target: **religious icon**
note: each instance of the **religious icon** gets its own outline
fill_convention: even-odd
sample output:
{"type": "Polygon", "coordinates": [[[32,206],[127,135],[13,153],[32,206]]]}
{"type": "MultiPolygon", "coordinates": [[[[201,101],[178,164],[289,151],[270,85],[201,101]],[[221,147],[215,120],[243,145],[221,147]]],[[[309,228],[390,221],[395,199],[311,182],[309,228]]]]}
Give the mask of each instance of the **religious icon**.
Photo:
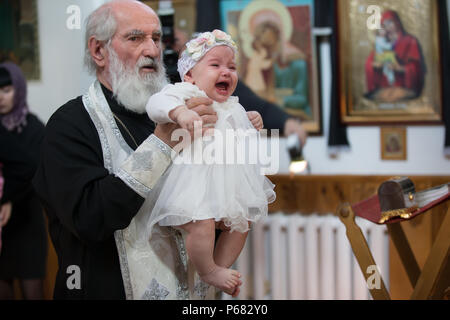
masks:
{"type": "Polygon", "coordinates": [[[437,7],[434,0],[402,0],[382,3],[375,5],[369,0],[351,0],[338,2],[339,38],[339,54],[341,109],[342,120],[347,123],[412,122],[437,122],[441,120],[441,87],[440,58],[438,42],[437,7]],[[372,26],[368,21],[373,18],[377,22],[372,26]]]}
{"type": "Polygon", "coordinates": [[[370,99],[382,102],[392,102],[405,100],[415,98],[420,96],[422,92],[424,84],[424,76],[426,72],[426,67],[420,43],[416,37],[407,33],[402,24],[400,17],[396,11],[386,10],[381,17],[381,29],[376,29],[375,48],[370,54],[366,62],[365,68],[367,87],[368,91],[366,95],[370,99]]]}
{"type": "Polygon", "coordinates": [[[0,38],[0,62],[11,61],[19,65],[24,74],[28,80],[40,80],[39,46],[38,37],[37,10],[37,5],[36,0],[2,0],[0,3],[0,28],[2,31],[2,35],[0,38]]]}
{"type": "Polygon", "coordinates": [[[381,156],[382,160],[406,160],[407,155],[406,132],[406,128],[402,127],[382,127],[380,131],[381,135],[381,156]]]}
{"type": "Polygon", "coordinates": [[[221,2],[221,11],[224,23],[223,29],[230,33],[240,49],[238,69],[240,79],[257,94],[263,98],[276,104],[282,108],[288,113],[301,119],[304,126],[309,133],[321,133],[320,113],[318,93],[318,77],[316,64],[315,43],[312,33],[314,0],[227,0],[221,2]]]}

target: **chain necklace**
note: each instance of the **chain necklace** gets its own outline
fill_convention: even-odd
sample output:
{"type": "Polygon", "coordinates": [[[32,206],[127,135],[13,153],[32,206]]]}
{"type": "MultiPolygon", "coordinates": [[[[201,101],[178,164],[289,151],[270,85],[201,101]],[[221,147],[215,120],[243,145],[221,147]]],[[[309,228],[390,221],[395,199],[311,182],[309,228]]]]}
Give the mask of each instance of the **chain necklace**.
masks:
{"type": "Polygon", "coordinates": [[[138,147],[138,143],[137,145],[136,141],[133,136],[125,125],[114,113],[113,111],[112,113],[113,115],[116,120],[118,121],[128,134],[130,136],[136,147],[137,149],[138,147]]]}

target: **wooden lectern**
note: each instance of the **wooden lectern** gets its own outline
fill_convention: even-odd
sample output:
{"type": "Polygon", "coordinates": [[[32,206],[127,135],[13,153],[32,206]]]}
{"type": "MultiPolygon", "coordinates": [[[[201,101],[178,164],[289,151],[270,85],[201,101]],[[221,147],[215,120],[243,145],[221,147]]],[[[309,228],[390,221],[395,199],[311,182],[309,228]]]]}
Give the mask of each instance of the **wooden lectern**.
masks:
{"type": "MultiPolygon", "coordinates": [[[[410,298],[414,300],[429,299],[448,299],[450,295],[450,208],[449,204],[450,192],[445,193],[423,206],[415,206],[403,211],[402,217],[398,215],[386,221],[386,212],[381,210],[379,195],[375,195],[365,200],[352,205],[346,203],[339,206],[337,210],[337,214],[346,227],[346,233],[351,245],[352,249],[367,282],[372,275],[366,272],[370,266],[376,265],[366,240],[361,230],[355,221],[355,215],[378,224],[386,224],[388,232],[404,266],[410,282],[413,288],[413,292],[410,298]],[[401,225],[402,221],[408,221],[428,212],[434,207],[441,204],[447,205],[446,213],[422,270],[421,271],[401,225]]],[[[381,284],[379,288],[369,289],[374,300],[390,299],[390,295],[381,277],[381,284]]]]}

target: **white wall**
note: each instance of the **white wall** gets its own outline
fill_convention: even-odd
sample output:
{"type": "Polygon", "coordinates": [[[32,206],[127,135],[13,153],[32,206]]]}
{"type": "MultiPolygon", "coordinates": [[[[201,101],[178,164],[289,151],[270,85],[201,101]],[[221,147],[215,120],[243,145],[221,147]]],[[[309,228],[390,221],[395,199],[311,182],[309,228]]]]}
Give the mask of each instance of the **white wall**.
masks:
{"type": "Polygon", "coordinates": [[[38,7],[39,38],[41,70],[41,81],[30,81],[28,87],[29,91],[28,100],[31,110],[37,114],[45,123],[54,111],[69,100],[84,93],[93,79],[88,74],[83,65],[84,43],[84,20],[90,12],[104,2],[104,0],[37,0],[38,7]],[[81,9],[81,29],[70,30],[65,23],[71,15],[66,13],[68,7],[75,4],[81,9]]]}
{"type": "MultiPolygon", "coordinates": [[[[330,55],[330,47],[327,41],[321,44],[321,57],[323,104],[323,113],[324,135],[320,137],[310,137],[304,149],[305,158],[310,162],[312,174],[378,174],[397,175],[401,174],[410,175],[450,175],[450,161],[444,157],[443,151],[445,130],[443,126],[409,126],[407,130],[407,145],[408,153],[406,161],[381,161],[380,148],[380,128],[375,126],[365,127],[348,127],[348,136],[351,147],[349,151],[341,152],[336,159],[331,159],[328,155],[327,143],[330,107],[330,98],[328,94],[331,82],[330,55]]],[[[83,65],[84,45],[84,21],[88,14],[107,0],[38,0],[40,54],[41,64],[41,80],[30,82],[28,100],[31,108],[43,121],[47,121],[55,110],[69,100],[84,93],[92,81],[92,77],[88,75],[83,65]],[[67,7],[74,4],[81,8],[82,25],[80,30],[69,30],[66,26],[66,21],[69,16],[66,12],[67,7]]],[[[280,143],[280,173],[288,173],[289,158],[283,141],[280,143]]],[[[450,0],[447,1],[450,9],[450,0]]]]}

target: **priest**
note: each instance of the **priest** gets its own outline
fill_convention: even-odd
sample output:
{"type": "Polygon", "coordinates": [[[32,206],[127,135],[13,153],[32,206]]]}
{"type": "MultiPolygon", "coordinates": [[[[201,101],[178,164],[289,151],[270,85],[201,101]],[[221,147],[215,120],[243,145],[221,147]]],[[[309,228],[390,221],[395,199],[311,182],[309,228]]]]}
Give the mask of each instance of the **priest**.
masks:
{"type": "MultiPolygon", "coordinates": [[[[50,235],[57,254],[59,267],[54,292],[55,299],[173,299],[206,298],[208,288],[196,280],[188,264],[181,235],[173,230],[161,229],[152,244],[138,237],[145,224],[145,215],[152,206],[152,194],[162,176],[171,163],[171,152],[177,141],[171,141],[171,134],[177,128],[175,124],[154,125],[145,113],[145,105],[150,96],[161,89],[167,82],[161,56],[161,25],[158,17],[152,9],[139,1],[122,0],[105,3],[87,18],[85,63],[97,78],[86,94],[67,102],[54,113],[47,124],[41,155],[41,161],[33,183],[48,215],[50,235]]],[[[213,124],[218,119],[207,98],[193,98],[187,102],[188,107],[197,112],[202,118],[204,124],[213,124]]]]}

